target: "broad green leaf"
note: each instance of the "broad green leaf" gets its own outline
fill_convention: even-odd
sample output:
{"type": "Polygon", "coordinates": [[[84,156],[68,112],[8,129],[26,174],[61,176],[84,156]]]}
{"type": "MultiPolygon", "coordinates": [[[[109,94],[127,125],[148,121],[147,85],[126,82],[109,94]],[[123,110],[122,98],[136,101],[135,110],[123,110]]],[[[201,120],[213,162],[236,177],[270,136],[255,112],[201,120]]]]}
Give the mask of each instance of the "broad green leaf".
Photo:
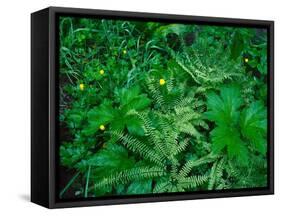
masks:
{"type": "Polygon", "coordinates": [[[138,86],[136,86],[129,89],[121,88],[123,89],[119,90],[118,95],[120,99],[120,107],[126,112],[127,112],[132,109],[138,110],[142,110],[149,106],[150,102],[150,98],[149,100],[144,94],[140,94],[140,87],[138,86]]]}
{"type": "Polygon", "coordinates": [[[236,158],[238,162],[242,165],[247,166],[247,165],[249,162],[249,154],[248,149],[246,145],[239,137],[240,136],[235,135],[231,138],[233,139],[229,139],[228,147],[227,152],[228,150],[228,156],[229,154],[230,158],[236,158]]]}
{"type": "Polygon", "coordinates": [[[62,164],[67,167],[71,167],[78,161],[83,157],[85,157],[87,153],[87,150],[85,146],[83,145],[74,145],[74,143],[64,143],[64,144],[60,146],[60,159],[62,164]]]}
{"type": "Polygon", "coordinates": [[[243,142],[240,136],[239,125],[240,110],[239,110],[242,105],[242,101],[239,87],[233,86],[225,86],[221,88],[220,95],[214,93],[210,93],[207,97],[207,106],[208,110],[205,115],[210,120],[215,122],[217,126],[211,133],[212,140],[213,144],[213,150],[215,153],[219,153],[225,149],[228,155],[231,159],[235,158],[240,164],[245,165],[247,164],[248,156],[248,151],[246,143],[243,142]]]}
{"type": "Polygon", "coordinates": [[[225,138],[228,137],[229,132],[226,127],[222,126],[218,126],[211,132],[212,140],[213,145],[212,146],[213,152],[217,154],[218,153],[219,153],[226,147],[227,143],[226,141],[225,143],[225,138]]]}
{"type": "Polygon", "coordinates": [[[234,36],[231,42],[231,57],[235,60],[240,56],[241,56],[244,46],[244,42],[243,38],[240,33],[239,31],[236,31],[234,36]]]}
{"type": "Polygon", "coordinates": [[[100,125],[105,125],[111,122],[114,118],[116,114],[116,111],[113,109],[112,104],[110,101],[105,100],[100,106],[96,107],[89,111],[88,116],[89,126],[85,131],[88,133],[94,133],[98,130],[100,125]]]}
{"type": "Polygon", "coordinates": [[[144,129],[143,128],[143,124],[141,120],[139,118],[133,117],[130,116],[127,120],[126,122],[127,128],[130,133],[134,135],[143,136],[145,135],[144,129]]]}
{"type": "Polygon", "coordinates": [[[238,129],[236,128],[224,126],[221,125],[217,127],[211,132],[213,145],[213,151],[216,153],[220,153],[225,147],[226,149],[228,154],[231,159],[236,158],[242,165],[246,165],[248,161],[248,150],[245,143],[240,139],[240,135],[238,129]]]}
{"type": "Polygon", "coordinates": [[[239,117],[239,113],[238,108],[242,105],[242,101],[241,97],[240,90],[238,87],[234,86],[225,86],[221,88],[220,95],[215,94],[217,93],[212,92],[207,95],[207,106],[208,110],[205,114],[205,115],[209,120],[214,121],[219,125],[222,124],[231,124],[236,123],[239,117]]]}
{"type": "Polygon", "coordinates": [[[91,158],[90,163],[93,166],[102,167],[108,171],[112,171],[121,170],[134,166],[135,161],[134,159],[129,157],[128,154],[127,150],[123,147],[118,145],[119,144],[105,144],[105,148],[104,148],[98,152],[91,158]]]}
{"type": "Polygon", "coordinates": [[[135,110],[140,111],[148,107],[150,103],[150,101],[147,97],[143,96],[139,96],[135,98],[121,108],[122,109],[125,111],[135,110]]]}
{"type": "Polygon", "coordinates": [[[134,98],[138,97],[138,96],[140,92],[140,88],[139,86],[135,86],[129,89],[123,88],[122,89],[117,92],[119,93],[117,93],[120,99],[120,105],[123,106],[131,102],[134,98]]]}
{"type": "Polygon", "coordinates": [[[253,144],[257,151],[258,151],[263,154],[265,153],[266,149],[266,141],[265,136],[266,138],[267,120],[267,114],[266,110],[261,101],[256,101],[258,102],[253,102],[248,108],[243,111],[240,120],[240,124],[242,135],[246,138],[253,144]]]}

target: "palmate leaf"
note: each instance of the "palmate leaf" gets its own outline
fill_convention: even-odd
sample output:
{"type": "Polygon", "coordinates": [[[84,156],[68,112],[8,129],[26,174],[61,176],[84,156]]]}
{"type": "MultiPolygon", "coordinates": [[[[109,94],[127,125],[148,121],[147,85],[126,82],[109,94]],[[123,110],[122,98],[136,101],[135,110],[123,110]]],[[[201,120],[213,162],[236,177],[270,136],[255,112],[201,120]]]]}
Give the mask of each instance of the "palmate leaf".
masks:
{"type": "Polygon", "coordinates": [[[63,166],[70,167],[74,166],[75,164],[76,163],[88,154],[87,147],[84,145],[75,145],[72,143],[62,143],[64,144],[60,146],[60,152],[59,150],[61,163],[63,166]]]}
{"type": "Polygon", "coordinates": [[[84,131],[86,135],[91,135],[98,131],[100,125],[109,125],[110,130],[118,130],[122,131],[126,127],[131,134],[140,136],[144,136],[144,131],[142,125],[138,117],[132,115],[132,110],[141,111],[148,107],[150,104],[150,100],[144,94],[140,94],[140,88],[137,86],[127,89],[123,88],[115,91],[119,100],[119,106],[113,108],[112,102],[107,100],[106,99],[103,103],[89,111],[88,115],[88,119],[89,125],[84,131]]]}
{"type": "Polygon", "coordinates": [[[207,104],[208,110],[205,114],[205,115],[209,120],[214,121],[215,121],[217,125],[224,124],[231,124],[238,121],[239,116],[239,112],[238,109],[242,104],[241,94],[239,88],[235,86],[225,86],[221,88],[221,92],[220,95],[215,94],[217,93],[212,92],[207,95],[207,104]]]}
{"type": "Polygon", "coordinates": [[[266,150],[266,139],[267,119],[267,115],[266,110],[261,101],[257,101],[257,102],[252,103],[249,108],[246,109],[242,112],[240,120],[241,134],[242,132],[243,137],[247,138],[253,145],[256,150],[263,154],[265,154],[266,150]]]}
{"type": "Polygon", "coordinates": [[[114,110],[112,106],[112,102],[108,101],[109,100],[104,100],[104,101],[100,106],[96,107],[89,111],[88,115],[88,119],[89,125],[84,129],[84,133],[87,135],[91,135],[98,131],[100,125],[105,125],[109,123],[113,120],[116,115],[116,110],[114,110]]]}
{"type": "Polygon", "coordinates": [[[140,136],[144,136],[145,134],[145,132],[141,121],[140,120],[140,119],[135,116],[129,116],[126,122],[126,124],[128,131],[132,134],[140,136]]]}
{"type": "Polygon", "coordinates": [[[217,153],[221,152],[224,148],[226,148],[228,156],[232,159],[234,158],[238,160],[237,161],[243,165],[246,165],[248,161],[248,150],[246,145],[241,139],[239,135],[239,132],[237,128],[220,125],[220,126],[217,127],[211,132],[213,145],[213,150],[216,154],[217,153]]]}
{"type": "Polygon", "coordinates": [[[106,185],[103,187],[96,188],[94,183],[102,181],[105,177],[105,172],[109,176],[115,173],[121,172],[125,170],[130,169],[134,167],[136,162],[134,158],[128,155],[128,151],[122,146],[116,144],[108,143],[98,152],[93,155],[89,161],[89,165],[94,168],[93,169],[90,180],[91,190],[93,189],[95,194],[100,196],[112,192],[113,188],[113,185],[106,185]]]}
{"type": "Polygon", "coordinates": [[[149,106],[151,102],[149,98],[147,98],[145,94],[141,94],[140,88],[139,86],[135,86],[129,89],[122,88],[122,89],[116,91],[117,97],[119,98],[120,106],[118,110],[118,114],[112,123],[112,124],[116,125],[116,127],[112,127],[112,130],[122,130],[125,126],[131,134],[140,136],[144,136],[144,130],[142,126],[142,124],[139,118],[133,114],[132,110],[137,111],[141,111],[145,109],[149,106]],[[123,127],[118,127],[121,123],[123,127]]]}
{"type": "Polygon", "coordinates": [[[248,160],[248,153],[247,144],[243,142],[240,136],[240,132],[238,128],[238,122],[240,115],[239,107],[241,107],[242,103],[240,91],[238,87],[234,86],[226,87],[226,86],[221,88],[220,96],[214,93],[210,93],[207,97],[207,102],[208,112],[205,113],[208,119],[215,122],[217,126],[211,133],[212,141],[213,145],[212,146],[213,152],[217,154],[225,149],[230,159],[236,159],[242,165],[246,165],[248,160]]]}
{"type": "Polygon", "coordinates": [[[139,111],[140,111],[148,107],[150,103],[150,99],[149,99],[145,96],[147,95],[141,94],[139,86],[135,86],[129,89],[122,88],[121,90],[117,91],[117,96],[119,97],[120,103],[120,108],[125,111],[127,112],[132,109],[139,111]]]}
{"type": "Polygon", "coordinates": [[[123,110],[117,109],[116,110],[116,116],[112,120],[110,123],[110,130],[113,131],[121,131],[126,127],[131,134],[140,136],[144,136],[144,130],[140,120],[131,112],[123,112],[123,110]]]}
{"type": "Polygon", "coordinates": [[[130,157],[129,158],[128,152],[125,148],[116,144],[106,144],[105,148],[101,149],[99,152],[95,153],[93,157],[90,160],[90,164],[95,167],[103,167],[108,172],[119,170],[123,170],[134,166],[135,162],[134,158],[130,157]]]}

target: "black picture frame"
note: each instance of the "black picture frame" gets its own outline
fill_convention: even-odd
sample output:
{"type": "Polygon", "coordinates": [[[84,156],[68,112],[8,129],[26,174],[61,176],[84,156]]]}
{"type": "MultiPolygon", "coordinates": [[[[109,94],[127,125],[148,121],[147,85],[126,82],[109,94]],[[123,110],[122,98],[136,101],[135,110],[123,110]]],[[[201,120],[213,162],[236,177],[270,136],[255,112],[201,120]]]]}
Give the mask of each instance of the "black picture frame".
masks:
{"type": "Polygon", "coordinates": [[[31,14],[31,201],[48,208],[57,208],[117,204],[166,201],[179,200],[244,196],[274,194],[274,85],[274,21],[221,18],[195,16],[177,15],[131,12],[100,10],[54,7],[50,7],[31,14]],[[57,121],[58,85],[58,55],[57,51],[58,41],[57,20],[60,15],[67,15],[85,17],[107,18],[111,19],[144,20],[167,22],[204,24],[213,25],[266,28],[268,32],[268,70],[269,74],[268,85],[268,188],[260,188],[232,190],[196,192],[186,193],[143,195],[139,196],[113,197],[104,197],[92,199],[64,201],[57,198],[57,191],[56,182],[58,158],[58,143],[57,136],[58,132],[57,121]]]}

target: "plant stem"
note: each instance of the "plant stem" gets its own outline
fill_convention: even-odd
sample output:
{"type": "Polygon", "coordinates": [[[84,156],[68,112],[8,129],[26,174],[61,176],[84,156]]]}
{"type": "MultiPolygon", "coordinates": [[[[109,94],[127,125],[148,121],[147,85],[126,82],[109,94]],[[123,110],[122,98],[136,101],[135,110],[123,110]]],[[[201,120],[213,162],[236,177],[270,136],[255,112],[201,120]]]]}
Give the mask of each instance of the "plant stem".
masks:
{"type": "Polygon", "coordinates": [[[62,198],[63,194],[66,192],[76,179],[79,175],[80,174],[80,170],[79,172],[77,172],[67,184],[61,191],[59,195],[60,198],[62,198]]]}
{"type": "Polygon", "coordinates": [[[88,169],[86,182],[84,196],[86,199],[88,196],[88,190],[89,180],[91,169],[91,164],[88,169]]]}

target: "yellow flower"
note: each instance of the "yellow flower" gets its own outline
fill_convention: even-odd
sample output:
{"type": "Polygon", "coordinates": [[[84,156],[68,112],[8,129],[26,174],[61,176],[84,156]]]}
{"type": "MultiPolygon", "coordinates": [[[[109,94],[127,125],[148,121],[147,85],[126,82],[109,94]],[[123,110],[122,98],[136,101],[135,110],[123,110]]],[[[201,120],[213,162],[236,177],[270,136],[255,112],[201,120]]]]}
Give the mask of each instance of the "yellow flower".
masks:
{"type": "Polygon", "coordinates": [[[244,58],[245,63],[248,63],[249,59],[248,58],[244,58]]]}
{"type": "Polygon", "coordinates": [[[101,76],[102,75],[105,73],[103,69],[102,68],[99,72],[101,76]]]}
{"type": "Polygon", "coordinates": [[[100,128],[99,126],[100,130],[104,131],[105,130],[105,126],[104,125],[100,125],[100,128]]]}
{"type": "Polygon", "coordinates": [[[124,55],[128,52],[124,49],[123,52],[124,55]]]}
{"type": "Polygon", "coordinates": [[[167,82],[163,79],[160,79],[159,82],[160,85],[163,85],[167,82]]]}
{"type": "Polygon", "coordinates": [[[83,91],[85,87],[85,85],[81,83],[79,86],[80,90],[83,91]]]}

